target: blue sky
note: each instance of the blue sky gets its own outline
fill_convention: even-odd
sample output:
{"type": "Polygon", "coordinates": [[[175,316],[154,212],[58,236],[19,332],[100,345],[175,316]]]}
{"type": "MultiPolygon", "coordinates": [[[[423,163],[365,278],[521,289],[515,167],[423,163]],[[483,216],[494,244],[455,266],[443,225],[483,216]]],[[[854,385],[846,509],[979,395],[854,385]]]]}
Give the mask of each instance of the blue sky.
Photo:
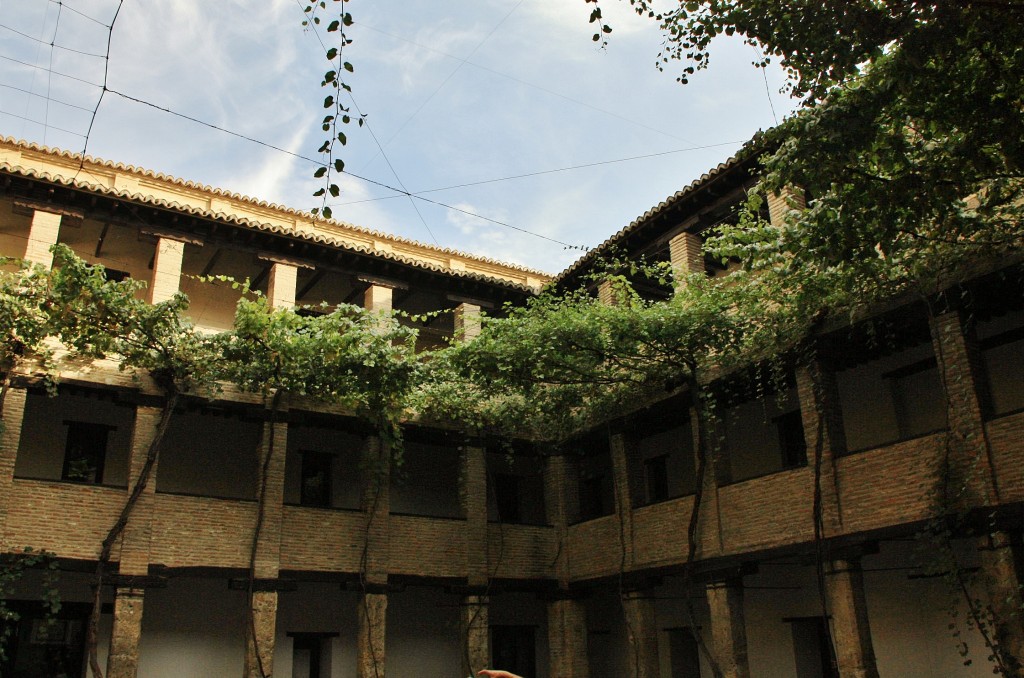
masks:
{"type": "MultiPolygon", "coordinates": [[[[439,201],[465,212],[413,199],[347,174],[342,181],[342,196],[331,201],[336,219],[556,273],[582,253],[562,245],[592,247],[731,154],[756,131],[771,126],[796,104],[778,92],[785,78],[775,66],[763,73],[751,65],[757,53],[736,39],[716,43],[711,67],[683,86],[654,66],[662,38],[655,24],[632,14],[627,3],[604,0],[603,11],[614,29],[604,50],[594,45],[585,0],[355,0],[347,5],[355,21],[345,56],[356,68],[349,80],[358,109],[367,115],[368,127],[350,129],[342,156],[350,173],[439,201]],[[550,238],[538,238],[493,221],[550,238]]],[[[327,66],[317,35],[302,26],[302,0],[124,0],[111,37],[109,64],[104,63],[109,25],[118,0],[0,0],[0,134],[81,151],[106,68],[108,88],[310,158],[323,140],[320,79],[327,66]]],[[[99,107],[88,143],[89,155],[129,163],[296,208],[315,207],[314,164],[107,92],[99,107]]]]}

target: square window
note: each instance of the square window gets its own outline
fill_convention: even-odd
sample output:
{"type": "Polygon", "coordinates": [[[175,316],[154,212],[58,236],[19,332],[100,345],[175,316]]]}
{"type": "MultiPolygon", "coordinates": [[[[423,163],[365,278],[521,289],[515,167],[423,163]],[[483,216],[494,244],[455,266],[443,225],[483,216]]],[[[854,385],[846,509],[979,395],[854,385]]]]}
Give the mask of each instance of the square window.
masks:
{"type": "Polygon", "coordinates": [[[779,416],[773,419],[777,432],[782,464],[783,468],[788,469],[803,467],[807,465],[807,453],[802,421],[800,410],[796,410],[779,416]]]}
{"type": "Polygon", "coordinates": [[[300,494],[300,504],[304,506],[321,507],[331,507],[331,484],[333,455],[317,452],[306,451],[301,453],[302,459],[300,494]]]}
{"type": "Polygon", "coordinates": [[[667,463],[668,455],[660,455],[660,456],[649,458],[644,461],[645,474],[648,504],[667,500],[669,497],[667,463]]]}
{"type": "Polygon", "coordinates": [[[67,428],[67,438],[61,479],[65,480],[98,484],[102,484],[109,432],[113,427],[101,424],[83,422],[65,421],[67,428]]]}

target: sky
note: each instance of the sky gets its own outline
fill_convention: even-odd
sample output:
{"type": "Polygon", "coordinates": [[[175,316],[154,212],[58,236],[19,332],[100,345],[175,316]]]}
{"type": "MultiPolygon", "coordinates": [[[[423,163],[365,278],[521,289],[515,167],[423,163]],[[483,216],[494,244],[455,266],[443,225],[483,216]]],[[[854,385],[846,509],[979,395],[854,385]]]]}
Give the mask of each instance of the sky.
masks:
{"type": "MultiPolygon", "coordinates": [[[[679,64],[655,68],[662,37],[655,22],[634,15],[625,0],[603,0],[602,9],[613,30],[604,48],[592,42],[591,5],[582,0],[353,0],[345,4],[354,21],[343,55],[355,68],[347,78],[353,94],[343,102],[367,122],[347,129],[340,197],[329,201],[336,219],[420,241],[555,273],[735,152],[755,131],[773,126],[798,104],[780,92],[785,75],[774,65],[763,71],[751,65],[758,53],[737,39],[721,37],[713,48],[711,66],[684,86],[676,82],[679,64]]],[[[313,161],[322,142],[324,50],[337,35],[303,26],[303,0],[0,0],[0,134],[137,166],[298,209],[319,207],[313,161]]],[[[337,13],[341,3],[328,1],[327,11],[337,13]]]]}

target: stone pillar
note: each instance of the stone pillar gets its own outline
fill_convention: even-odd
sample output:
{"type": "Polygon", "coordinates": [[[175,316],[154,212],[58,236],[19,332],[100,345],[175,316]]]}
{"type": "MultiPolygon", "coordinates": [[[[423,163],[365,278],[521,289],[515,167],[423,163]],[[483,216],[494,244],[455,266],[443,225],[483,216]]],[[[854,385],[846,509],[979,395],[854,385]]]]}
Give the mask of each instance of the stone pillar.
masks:
{"type": "Polygon", "coordinates": [[[454,309],[454,321],[455,337],[463,341],[470,341],[479,336],[481,329],[481,307],[475,304],[461,303],[454,309]]]}
{"type": "Polygon", "coordinates": [[[138,668],[144,601],[144,590],[118,586],[115,593],[112,627],[106,673],[107,678],[136,678],[138,668]]]}
{"type": "Polygon", "coordinates": [[[773,226],[780,227],[785,224],[785,218],[788,213],[795,210],[801,210],[806,208],[806,200],[803,191],[792,187],[788,187],[777,193],[773,193],[767,196],[767,203],[770,217],[770,221],[773,226]]]}
{"type": "Polygon", "coordinates": [[[820,484],[822,496],[822,515],[826,536],[842,529],[842,516],[835,462],[835,458],[846,452],[845,435],[835,372],[818,359],[795,370],[801,417],[807,449],[808,463],[813,471],[818,461],[816,455],[820,452],[820,484]]]}
{"type": "Polygon", "coordinates": [[[840,678],[878,678],[878,674],[868,618],[861,566],[858,559],[848,560],[838,560],[831,562],[826,573],[826,595],[831,617],[831,631],[836,654],[837,665],[840,678]]]}
{"type": "Polygon", "coordinates": [[[364,586],[357,612],[357,678],[384,678],[387,596],[386,591],[389,548],[389,514],[390,452],[378,437],[370,437],[365,440],[361,500],[361,510],[365,513],[366,524],[362,579],[364,586]]]}
{"type": "Polygon", "coordinates": [[[147,295],[147,302],[156,304],[171,299],[179,290],[185,242],[163,237],[157,237],[152,276],[147,295]]]}
{"type": "Polygon", "coordinates": [[[374,284],[370,284],[364,292],[364,308],[374,312],[388,312],[392,311],[393,290],[389,287],[374,284]]]}
{"type": "Polygon", "coordinates": [[[1015,558],[1011,536],[1007,532],[995,531],[981,538],[980,549],[981,578],[986,588],[988,601],[994,620],[995,641],[1000,650],[1003,662],[1010,670],[1011,676],[1024,676],[1024,620],[1020,575],[1015,566],[1015,558]]]}
{"type": "Polygon", "coordinates": [[[999,493],[983,418],[980,353],[973,329],[966,326],[959,312],[953,311],[933,317],[931,321],[931,333],[939,370],[946,396],[950,446],[950,487],[964,488],[959,496],[946,498],[953,507],[962,509],[996,504],[999,500],[999,493]]]}
{"type": "Polygon", "coordinates": [[[15,464],[19,448],[28,391],[22,388],[9,387],[4,397],[2,416],[3,427],[0,431],[0,552],[5,552],[27,546],[10,543],[7,537],[6,525],[10,502],[15,464]]]}
{"type": "Polygon", "coordinates": [[[489,668],[491,660],[488,617],[489,605],[489,600],[486,596],[468,595],[463,598],[461,613],[461,626],[463,646],[463,675],[475,676],[479,670],[489,668]]]}
{"type": "Polygon", "coordinates": [[[562,678],[589,678],[589,662],[587,652],[588,641],[585,605],[583,601],[575,598],[564,597],[548,601],[547,607],[549,652],[549,661],[548,676],[562,678]]]}
{"type": "Polygon", "coordinates": [[[658,639],[659,635],[656,620],[654,595],[652,590],[625,591],[622,596],[622,603],[627,633],[627,658],[630,678],[659,678],[660,674],[658,639]]]}
{"type": "Polygon", "coordinates": [[[48,212],[36,209],[33,213],[29,234],[24,255],[24,260],[50,268],[52,264],[53,256],[49,249],[57,243],[61,222],[61,214],[48,212]]]}
{"type": "Polygon", "coordinates": [[[385,642],[387,595],[383,593],[364,593],[359,601],[357,613],[357,678],[385,678],[385,642]]]}
{"type": "Polygon", "coordinates": [[[297,269],[294,265],[274,261],[271,265],[268,278],[267,295],[268,302],[273,309],[289,309],[295,307],[295,302],[297,278],[297,269]]]}
{"type": "MultiPolygon", "coordinates": [[[[107,678],[135,678],[138,666],[145,593],[143,589],[120,585],[115,591],[114,616],[107,662],[107,678]]],[[[118,574],[128,576],[146,576],[148,572],[151,538],[152,517],[154,509],[157,468],[155,464],[150,472],[147,484],[132,512],[121,539],[118,574]]],[[[129,463],[129,488],[134,487],[139,479],[162,415],[162,407],[137,406],[135,415],[129,463]]]]}
{"type": "Polygon", "coordinates": [[[278,604],[278,591],[254,591],[252,599],[252,627],[246,629],[246,649],[244,675],[248,678],[270,678],[273,672],[274,655],[276,636],[276,616],[278,604]],[[258,661],[256,651],[257,647],[259,652],[258,661]]]}
{"type": "Polygon", "coordinates": [[[744,600],[742,582],[734,579],[722,582],[715,582],[707,585],[706,592],[710,615],[711,645],[713,654],[723,678],[750,678],[750,670],[748,658],[744,611],[744,600]]]}
{"type": "Polygon", "coordinates": [[[704,260],[701,237],[696,234],[687,232],[682,232],[673,237],[669,242],[670,260],[676,276],[676,283],[677,289],[684,284],[686,276],[692,273],[701,273],[705,272],[704,260]]]}
{"type": "MultiPolygon", "coordinates": [[[[260,473],[266,463],[266,488],[258,488],[263,494],[263,518],[257,543],[254,575],[257,581],[275,582],[279,576],[281,535],[283,518],[283,504],[285,461],[287,445],[287,423],[264,423],[260,449],[260,473]]],[[[251,612],[252,624],[246,630],[245,676],[249,678],[262,678],[272,674],[276,639],[276,616],[278,605],[278,591],[270,586],[268,590],[258,587],[252,594],[251,612]]]]}

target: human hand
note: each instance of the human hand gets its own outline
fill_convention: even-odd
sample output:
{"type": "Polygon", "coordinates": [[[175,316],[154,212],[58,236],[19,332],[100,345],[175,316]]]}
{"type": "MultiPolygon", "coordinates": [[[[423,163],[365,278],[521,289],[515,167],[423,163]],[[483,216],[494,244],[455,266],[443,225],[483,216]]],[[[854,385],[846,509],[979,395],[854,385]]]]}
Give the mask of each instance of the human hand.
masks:
{"type": "Polygon", "coordinates": [[[482,670],[478,672],[477,676],[487,678],[519,678],[521,677],[509,672],[501,670],[482,670]]]}

